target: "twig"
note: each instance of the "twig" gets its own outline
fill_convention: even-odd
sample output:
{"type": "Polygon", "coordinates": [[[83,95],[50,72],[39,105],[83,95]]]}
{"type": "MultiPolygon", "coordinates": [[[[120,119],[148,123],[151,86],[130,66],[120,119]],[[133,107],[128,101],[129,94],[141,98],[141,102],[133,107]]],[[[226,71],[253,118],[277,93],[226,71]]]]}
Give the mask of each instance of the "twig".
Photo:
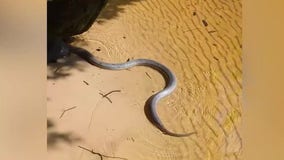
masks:
{"type": "Polygon", "coordinates": [[[217,31],[213,30],[212,31],[208,31],[208,33],[213,33],[217,31]]]}
{"type": "Polygon", "coordinates": [[[76,108],[78,106],[75,106],[64,110],[60,116],[59,118],[62,118],[65,113],[66,112],[76,108]]]}
{"type": "Polygon", "coordinates": [[[216,57],[214,56],[213,56],[214,59],[218,61],[220,60],[216,57]]]}
{"type": "Polygon", "coordinates": [[[89,85],[89,83],[83,80],[83,82],[87,85],[89,85]]]}
{"type": "Polygon", "coordinates": [[[112,93],[117,92],[121,92],[121,90],[114,90],[112,91],[111,91],[105,94],[101,93],[99,93],[102,97],[108,99],[110,103],[112,103],[111,99],[107,96],[110,95],[112,93]]]}
{"type": "Polygon", "coordinates": [[[124,160],[128,160],[125,158],[112,156],[104,155],[100,153],[96,152],[94,152],[94,151],[81,146],[77,146],[80,148],[89,152],[93,154],[95,154],[99,156],[101,160],[103,160],[103,157],[108,158],[115,158],[124,160]]]}
{"type": "Polygon", "coordinates": [[[111,99],[109,97],[105,97],[102,93],[99,93],[102,97],[107,99],[110,103],[112,103],[111,99]]]}
{"type": "Polygon", "coordinates": [[[145,72],[146,75],[151,79],[152,79],[151,76],[147,73],[149,72],[145,72]]]}
{"type": "Polygon", "coordinates": [[[112,93],[117,92],[121,92],[121,90],[115,90],[111,91],[104,95],[103,97],[105,97],[111,94],[112,93]]]}

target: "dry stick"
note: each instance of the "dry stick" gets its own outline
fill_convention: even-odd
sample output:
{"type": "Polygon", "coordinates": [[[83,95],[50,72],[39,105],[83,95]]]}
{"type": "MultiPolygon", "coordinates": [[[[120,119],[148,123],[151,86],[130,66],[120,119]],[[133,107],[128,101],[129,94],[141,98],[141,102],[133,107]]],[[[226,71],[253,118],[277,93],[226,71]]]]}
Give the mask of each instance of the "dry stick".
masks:
{"type": "Polygon", "coordinates": [[[218,61],[220,60],[216,57],[214,56],[213,56],[214,59],[218,61]]]}
{"type": "Polygon", "coordinates": [[[96,152],[94,152],[94,151],[81,146],[77,146],[80,148],[89,152],[93,154],[95,154],[99,156],[101,160],[103,160],[103,157],[108,158],[115,158],[124,160],[128,160],[126,158],[118,157],[104,155],[100,153],[96,152]]]}
{"type": "Polygon", "coordinates": [[[111,99],[107,96],[110,95],[112,93],[117,92],[121,92],[121,90],[114,90],[107,93],[108,94],[99,93],[102,97],[108,99],[110,103],[112,103],[111,99]]]}
{"type": "Polygon", "coordinates": [[[212,31],[208,31],[208,33],[213,33],[217,31],[213,30],[212,31]]]}
{"type": "Polygon", "coordinates": [[[66,112],[76,108],[76,106],[69,108],[64,110],[60,116],[59,118],[63,118],[62,117],[65,113],[66,112]]]}
{"type": "Polygon", "coordinates": [[[112,93],[117,92],[121,92],[121,90],[114,90],[109,92],[106,94],[102,96],[105,97],[111,94],[112,93]]]}
{"type": "Polygon", "coordinates": [[[105,97],[102,93],[99,93],[102,97],[107,99],[110,103],[112,103],[111,99],[109,97],[105,97]]]}
{"type": "Polygon", "coordinates": [[[151,80],[151,76],[147,73],[149,72],[145,72],[145,73],[151,80]]]}
{"type": "Polygon", "coordinates": [[[87,85],[89,85],[89,83],[83,80],[83,82],[87,85]]]}

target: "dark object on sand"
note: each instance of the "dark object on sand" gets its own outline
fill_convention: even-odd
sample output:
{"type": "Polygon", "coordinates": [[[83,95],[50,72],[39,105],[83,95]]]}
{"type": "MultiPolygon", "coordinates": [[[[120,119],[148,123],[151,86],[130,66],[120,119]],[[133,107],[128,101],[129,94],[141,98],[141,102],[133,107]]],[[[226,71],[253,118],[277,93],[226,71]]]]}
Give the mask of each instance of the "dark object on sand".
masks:
{"type": "Polygon", "coordinates": [[[56,60],[66,54],[64,48],[60,48],[61,41],[66,38],[76,35],[80,34],[86,31],[90,28],[102,9],[106,5],[107,0],[47,0],[47,17],[48,45],[47,43],[48,51],[48,62],[56,62],[56,60]]]}

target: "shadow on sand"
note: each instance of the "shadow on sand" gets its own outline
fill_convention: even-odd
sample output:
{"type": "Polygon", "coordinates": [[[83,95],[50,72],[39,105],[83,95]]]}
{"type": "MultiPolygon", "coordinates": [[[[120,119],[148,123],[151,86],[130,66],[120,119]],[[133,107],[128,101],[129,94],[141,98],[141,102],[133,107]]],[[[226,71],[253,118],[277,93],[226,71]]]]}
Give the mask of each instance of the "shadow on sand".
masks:
{"type": "Polygon", "coordinates": [[[113,19],[119,16],[120,13],[124,13],[125,12],[125,8],[124,7],[128,5],[137,5],[135,4],[139,2],[144,0],[108,0],[107,4],[103,10],[101,12],[96,21],[100,24],[104,24],[102,23],[108,20],[113,19]]]}
{"type": "Polygon", "coordinates": [[[62,143],[73,144],[73,143],[81,141],[82,139],[74,134],[75,133],[69,132],[59,132],[55,130],[55,126],[54,122],[49,119],[47,121],[47,145],[48,149],[52,148],[56,148],[59,143],[62,143]]]}

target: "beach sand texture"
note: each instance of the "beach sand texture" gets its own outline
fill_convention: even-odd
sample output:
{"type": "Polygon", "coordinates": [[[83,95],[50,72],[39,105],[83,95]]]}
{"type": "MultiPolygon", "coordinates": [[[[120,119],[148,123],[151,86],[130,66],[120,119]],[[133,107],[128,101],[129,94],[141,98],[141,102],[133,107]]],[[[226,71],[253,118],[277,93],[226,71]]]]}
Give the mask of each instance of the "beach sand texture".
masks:
{"type": "Polygon", "coordinates": [[[48,142],[48,160],[99,160],[100,156],[90,152],[91,150],[106,155],[124,158],[131,160],[233,160],[242,158],[242,141],[240,133],[240,127],[242,111],[241,106],[242,76],[242,34],[242,1],[235,1],[213,0],[209,1],[191,0],[110,0],[108,4],[90,30],[79,36],[73,44],[87,49],[102,61],[117,63],[124,62],[129,59],[144,58],[155,60],[169,67],[176,75],[178,82],[177,88],[171,95],[159,102],[158,111],[162,121],[169,130],[180,133],[196,131],[198,134],[182,138],[171,137],[163,134],[149,122],[144,113],[144,106],[146,101],[150,96],[163,88],[165,83],[161,75],[153,69],[145,67],[135,67],[128,70],[118,71],[104,70],[91,65],[74,55],[58,64],[48,65],[47,96],[48,142]],[[108,95],[108,98],[101,96],[113,90],[119,90],[108,95]]]}

